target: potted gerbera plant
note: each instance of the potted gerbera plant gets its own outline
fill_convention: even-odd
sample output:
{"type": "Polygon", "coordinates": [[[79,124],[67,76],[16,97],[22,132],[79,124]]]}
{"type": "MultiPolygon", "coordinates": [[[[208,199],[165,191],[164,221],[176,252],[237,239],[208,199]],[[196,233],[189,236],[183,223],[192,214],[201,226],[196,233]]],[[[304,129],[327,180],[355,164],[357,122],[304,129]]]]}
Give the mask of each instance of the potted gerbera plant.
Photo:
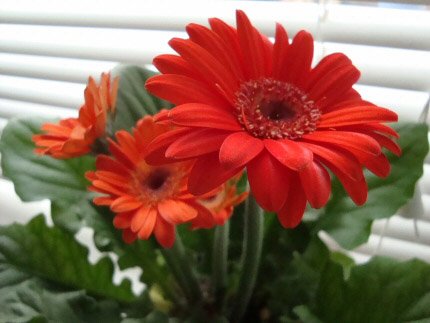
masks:
{"type": "Polygon", "coordinates": [[[10,120],[1,137],[2,167],[4,174],[14,182],[17,194],[25,201],[51,199],[52,226],[47,224],[41,214],[26,224],[0,227],[0,322],[379,322],[423,322],[430,319],[430,265],[418,261],[400,262],[377,256],[361,266],[342,253],[329,251],[317,234],[323,230],[345,248],[351,249],[368,240],[372,220],[391,216],[412,197],[428,150],[427,127],[422,124],[386,124],[398,121],[396,113],[367,101],[353,88],[361,74],[348,58],[340,53],[328,55],[312,68],[313,37],[303,30],[290,41],[285,29],[278,23],[274,42],[254,28],[244,12],[238,11],[236,28],[216,18],[209,19],[210,28],[192,23],[186,27],[189,39],[172,39],[169,44],[178,54],[153,58],[160,75],[136,66],[119,66],[96,81],[90,77],[77,118],[50,121],[33,118],[10,120]],[[94,229],[94,245],[102,252],[110,252],[121,269],[140,266],[145,289],[138,295],[132,292],[129,280],[117,285],[112,282],[114,264],[107,255],[93,265],[88,260],[86,247],[77,242],[74,235],[82,226],[94,229]]]}

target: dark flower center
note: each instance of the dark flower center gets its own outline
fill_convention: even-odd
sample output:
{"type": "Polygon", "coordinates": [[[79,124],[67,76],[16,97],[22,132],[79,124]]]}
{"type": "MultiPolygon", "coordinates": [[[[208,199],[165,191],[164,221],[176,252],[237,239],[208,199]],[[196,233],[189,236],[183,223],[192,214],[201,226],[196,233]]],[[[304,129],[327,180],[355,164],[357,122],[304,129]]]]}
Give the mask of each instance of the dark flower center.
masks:
{"type": "Polygon", "coordinates": [[[146,184],[150,189],[155,191],[159,189],[164,185],[170,174],[168,170],[161,168],[157,168],[149,174],[146,180],[146,184]]]}
{"type": "Polygon", "coordinates": [[[260,138],[283,139],[281,138],[297,139],[308,133],[315,131],[319,120],[321,116],[321,110],[313,101],[308,99],[305,93],[292,84],[268,78],[264,78],[259,80],[253,80],[243,83],[236,94],[235,106],[238,120],[242,125],[244,129],[254,136],[260,138]]]}

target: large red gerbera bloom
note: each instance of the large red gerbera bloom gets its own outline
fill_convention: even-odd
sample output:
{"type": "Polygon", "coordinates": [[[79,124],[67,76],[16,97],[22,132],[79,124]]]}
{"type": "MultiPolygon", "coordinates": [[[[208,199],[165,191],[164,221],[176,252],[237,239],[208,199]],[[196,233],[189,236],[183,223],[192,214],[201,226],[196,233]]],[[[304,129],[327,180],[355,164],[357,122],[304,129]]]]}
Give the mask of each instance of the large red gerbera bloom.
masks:
{"type": "Polygon", "coordinates": [[[210,28],[195,24],[187,25],[188,39],[172,39],[169,44],[180,55],[162,55],[155,58],[154,64],[163,74],[149,79],[146,84],[147,89],[154,94],[178,105],[160,118],[182,128],[158,137],[149,147],[147,160],[153,163],[166,161],[165,157],[177,160],[197,158],[189,177],[189,190],[195,194],[202,194],[212,189],[246,167],[252,193],[263,208],[277,212],[280,222],[286,227],[294,227],[301,221],[307,201],[315,208],[323,207],[329,199],[331,188],[329,170],[339,179],[354,202],[360,206],[367,200],[367,186],[362,170],[363,166],[382,178],[389,174],[390,166],[386,156],[380,151],[383,146],[399,156],[401,149],[391,138],[399,135],[381,122],[397,121],[397,115],[391,111],[364,101],[352,87],[361,75],[345,55],[338,53],[328,55],[312,69],[313,49],[313,37],[303,30],[297,34],[291,43],[284,28],[278,23],[274,43],[254,28],[244,13],[237,11],[237,30],[216,18],[209,20],[210,28]]]}
{"type": "Polygon", "coordinates": [[[145,162],[143,153],[148,143],[155,137],[169,130],[169,125],[154,124],[152,116],[147,116],[138,122],[133,134],[120,130],[116,134],[117,143],[109,139],[109,149],[113,156],[99,155],[96,162],[96,172],[87,172],[86,176],[92,183],[90,190],[106,194],[94,199],[95,205],[107,205],[115,213],[114,226],[119,229],[123,229],[123,237],[126,242],[130,243],[137,239],[147,239],[153,234],[161,245],[167,248],[173,245],[175,238],[175,226],[197,218],[202,223],[201,227],[210,227],[214,223],[216,214],[207,208],[199,201],[210,196],[195,197],[187,191],[187,180],[192,163],[188,161],[175,163],[159,166],[150,166],[145,162]]]}
{"type": "Polygon", "coordinates": [[[62,159],[77,157],[86,154],[90,152],[95,141],[105,135],[105,130],[108,117],[108,113],[113,113],[115,108],[118,85],[118,78],[111,83],[110,74],[102,74],[99,86],[91,76],[84,93],[85,102],[80,109],[78,118],[71,118],[60,120],[58,124],[48,123],[42,125],[42,129],[46,134],[36,135],[32,138],[37,147],[34,152],[41,155],[49,155],[55,158],[62,159]]]}

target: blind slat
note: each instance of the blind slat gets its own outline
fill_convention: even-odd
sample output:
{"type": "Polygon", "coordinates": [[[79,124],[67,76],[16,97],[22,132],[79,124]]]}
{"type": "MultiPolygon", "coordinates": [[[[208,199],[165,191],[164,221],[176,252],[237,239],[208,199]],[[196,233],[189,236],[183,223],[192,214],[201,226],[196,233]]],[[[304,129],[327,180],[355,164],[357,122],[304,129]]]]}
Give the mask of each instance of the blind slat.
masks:
{"type": "Polygon", "coordinates": [[[129,1],[119,3],[112,0],[103,0],[103,14],[100,14],[100,7],[97,2],[78,0],[68,3],[45,0],[39,0],[36,7],[30,1],[3,0],[0,20],[5,23],[34,24],[120,28],[183,30],[184,25],[190,22],[206,23],[208,17],[218,17],[230,23],[234,22],[234,10],[238,8],[245,10],[256,26],[266,33],[273,35],[274,29],[274,21],[282,23],[293,33],[304,28],[314,33],[319,29],[325,40],[337,42],[347,42],[429,50],[430,46],[430,13],[425,11],[403,10],[388,8],[349,6],[331,4],[326,6],[326,15],[321,15],[322,7],[317,4],[304,3],[238,1],[184,1],[176,2],[163,0],[129,1]],[[318,24],[318,17],[324,17],[318,24]]]}

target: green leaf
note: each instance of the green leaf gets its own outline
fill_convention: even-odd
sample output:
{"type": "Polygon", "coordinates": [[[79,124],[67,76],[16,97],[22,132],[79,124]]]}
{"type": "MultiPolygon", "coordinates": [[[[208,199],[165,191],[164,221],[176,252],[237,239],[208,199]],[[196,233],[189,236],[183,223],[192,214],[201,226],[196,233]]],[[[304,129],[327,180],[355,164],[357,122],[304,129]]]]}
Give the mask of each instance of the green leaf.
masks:
{"type": "Polygon", "coordinates": [[[377,257],[366,264],[352,268],[350,278],[345,281],[343,275],[343,270],[341,266],[333,263],[328,264],[322,274],[314,305],[310,310],[324,322],[373,323],[413,322],[421,320],[430,321],[430,265],[417,260],[405,262],[399,262],[387,258],[377,257]]]}
{"type": "Polygon", "coordinates": [[[94,158],[86,156],[86,157],[64,160],[59,160],[46,156],[36,156],[33,151],[35,147],[31,139],[34,134],[40,133],[40,128],[43,123],[47,121],[39,118],[32,118],[30,119],[16,119],[9,121],[2,134],[0,145],[0,150],[2,155],[1,164],[3,174],[14,182],[16,192],[23,201],[32,201],[44,199],[77,201],[88,196],[87,187],[88,183],[84,176],[85,171],[94,168],[94,158]]]}
{"type": "Polygon", "coordinates": [[[365,205],[360,207],[356,206],[346,194],[338,181],[334,181],[332,189],[332,198],[325,208],[319,220],[314,224],[314,233],[324,230],[345,248],[351,249],[367,241],[370,234],[371,225],[373,220],[391,216],[411,198],[412,198],[417,180],[422,176],[424,159],[428,152],[428,127],[423,124],[417,124],[403,123],[396,126],[400,136],[399,142],[404,154],[399,158],[389,153],[389,159],[392,166],[391,172],[388,178],[382,179],[372,174],[366,175],[369,191],[368,200],[365,205]]]}
{"type": "Polygon", "coordinates": [[[19,271],[12,269],[5,269],[3,265],[0,268],[0,299],[0,322],[11,323],[25,322],[44,323],[51,322],[74,323],[79,322],[86,323],[99,322],[114,323],[119,322],[121,313],[118,304],[113,301],[105,300],[98,301],[88,295],[83,291],[62,291],[48,283],[36,278],[31,278],[19,271]],[[10,275],[20,276],[19,280],[10,280],[10,275]]]}
{"type": "Polygon", "coordinates": [[[123,302],[131,302],[135,298],[130,289],[130,282],[125,280],[118,287],[112,283],[113,272],[113,264],[109,257],[105,257],[93,265],[88,262],[88,252],[86,248],[75,241],[73,236],[55,227],[51,228],[47,227],[41,215],[31,220],[27,225],[15,224],[0,228],[0,264],[66,286],[85,290],[92,295],[111,298],[123,302]]]}
{"type": "Polygon", "coordinates": [[[117,98],[116,111],[111,134],[118,130],[131,130],[139,119],[148,114],[153,115],[163,108],[168,108],[171,106],[166,102],[161,100],[147,92],[144,85],[148,78],[156,74],[156,73],[141,67],[133,65],[119,65],[112,70],[112,77],[119,77],[119,86],[117,98]]]}

